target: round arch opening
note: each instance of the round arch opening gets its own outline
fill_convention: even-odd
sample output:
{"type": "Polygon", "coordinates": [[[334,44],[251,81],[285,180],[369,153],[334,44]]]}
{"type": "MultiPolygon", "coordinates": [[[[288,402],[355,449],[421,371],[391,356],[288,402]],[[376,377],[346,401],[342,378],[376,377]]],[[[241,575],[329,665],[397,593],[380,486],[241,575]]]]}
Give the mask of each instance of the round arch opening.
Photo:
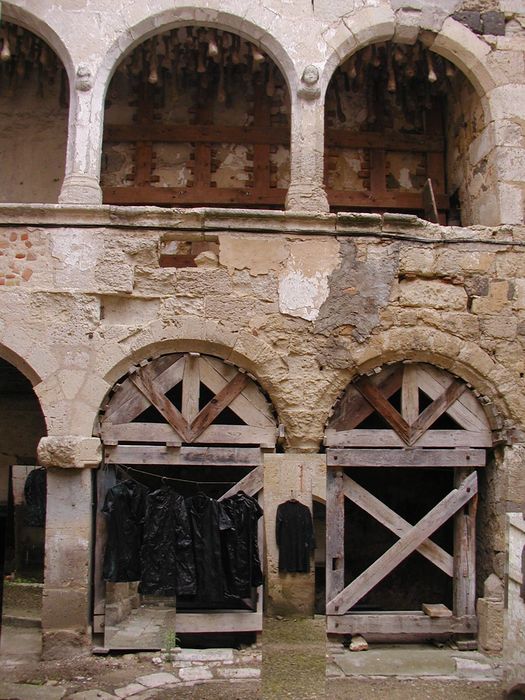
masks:
{"type": "Polygon", "coordinates": [[[420,40],[410,46],[389,41],[366,46],[348,58],[337,68],[328,85],[325,112],[325,183],[331,210],[363,210],[381,213],[386,211],[414,214],[440,224],[469,225],[478,222],[484,190],[469,163],[469,148],[486,126],[480,97],[466,77],[454,64],[429,49],[420,40]]]}
{"type": "Polygon", "coordinates": [[[61,60],[46,41],[21,25],[8,21],[1,21],[0,26],[0,145],[5,166],[0,173],[1,202],[32,202],[57,203],[65,169],[69,106],[69,84],[66,70],[61,60]]]}
{"type": "Polygon", "coordinates": [[[283,208],[290,175],[290,100],[286,79],[268,54],[257,45],[232,32],[207,26],[185,25],[153,36],[132,50],[118,65],[107,91],[101,177],[105,203],[114,204],[145,204],[165,206],[201,206],[283,208]]]}

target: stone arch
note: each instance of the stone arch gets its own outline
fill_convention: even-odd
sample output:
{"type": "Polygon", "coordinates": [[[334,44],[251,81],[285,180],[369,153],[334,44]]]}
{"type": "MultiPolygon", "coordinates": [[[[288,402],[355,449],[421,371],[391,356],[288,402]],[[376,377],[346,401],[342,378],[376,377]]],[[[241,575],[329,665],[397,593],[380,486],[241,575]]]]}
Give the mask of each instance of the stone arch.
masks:
{"type": "Polygon", "coordinates": [[[35,368],[18,352],[14,349],[4,344],[0,344],[0,357],[8,362],[12,365],[31,382],[33,388],[39,384],[42,380],[41,376],[35,368]]]}
{"type": "MultiPolygon", "coordinates": [[[[470,30],[452,18],[448,18],[437,32],[429,31],[424,27],[420,27],[419,36],[428,48],[446,58],[457,66],[472,84],[481,98],[497,85],[497,80],[486,64],[485,58],[491,49],[481,40],[477,38],[470,30]]],[[[397,20],[393,11],[382,8],[366,8],[357,12],[345,21],[346,32],[339,42],[333,43],[320,80],[321,88],[325,91],[335,71],[349,56],[370,44],[397,39],[396,35],[405,29],[414,30],[413,25],[406,25],[397,20]]],[[[414,33],[414,41],[419,37],[414,33]]],[[[486,113],[487,121],[490,115],[486,113]]]]}
{"type": "Polygon", "coordinates": [[[186,25],[203,25],[232,32],[260,46],[276,64],[286,80],[290,93],[294,94],[297,77],[293,61],[284,47],[270,32],[270,27],[257,24],[226,9],[217,2],[217,7],[205,7],[191,6],[173,7],[171,2],[166,1],[161,3],[165,8],[150,16],[144,17],[138,21],[112,44],[102,61],[96,77],[93,91],[95,100],[102,104],[113,73],[124,55],[153,35],[163,31],[186,25]]]}
{"type": "Polygon", "coordinates": [[[41,38],[50,46],[60,59],[66,70],[71,85],[72,84],[75,72],[74,63],[70,53],[68,49],[61,38],[53,28],[44,20],[36,14],[10,2],[3,2],[1,10],[3,19],[18,25],[32,32],[41,38]]]}
{"type": "Polygon", "coordinates": [[[282,392],[280,386],[287,373],[286,365],[265,342],[245,332],[232,333],[216,322],[199,320],[192,318],[181,318],[179,322],[165,326],[158,321],[139,333],[124,347],[118,342],[97,348],[97,362],[98,370],[95,376],[87,377],[76,400],[77,404],[82,405],[82,412],[72,419],[71,434],[91,435],[101,405],[111,388],[129,369],[130,365],[168,353],[193,351],[212,355],[232,363],[252,374],[271,400],[278,416],[281,412],[282,392]]]}

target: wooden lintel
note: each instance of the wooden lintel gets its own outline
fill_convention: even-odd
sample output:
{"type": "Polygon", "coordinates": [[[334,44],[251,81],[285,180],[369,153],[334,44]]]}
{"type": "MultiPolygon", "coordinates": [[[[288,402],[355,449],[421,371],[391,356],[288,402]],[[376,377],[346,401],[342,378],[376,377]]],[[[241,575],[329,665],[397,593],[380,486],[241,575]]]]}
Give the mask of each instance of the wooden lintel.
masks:
{"type": "Polygon", "coordinates": [[[237,447],[232,448],[224,447],[202,447],[192,446],[177,448],[162,446],[138,445],[120,445],[107,448],[105,454],[105,463],[111,464],[158,465],[189,466],[210,466],[247,467],[260,465],[262,461],[260,449],[237,447]]]}
{"type": "Polygon", "coordinates": [[[328,148],[335,148],[380,149],[392,151],[427,152],[443,153],[444,147],[444,142],[442,138],[422,135],[401,134],[397,132],[384,131],[380,132],[353,132],[347,129],[337,128],[327,128],[325,134],[325,143],[328,148]]]}
{"type": "Polygon", "coordinates": [[[177,633],[210,633],[233,632],[258,632],[262,631],[263,626],[262,612],[228,611],[212,611],[208,612],[191,613],[177,612],[176,621],[176,625],[177,633]]]}
{"type": "MultiPolygon", "coordinates": [[[[266,448],[275,448],[277,428],[263,428],[246,425],[211,425],[193,440],[193,444],[259,445],[266,448]]],[[[101,427],[101,438],[106,445],[112,444],[140,442],[145,443],[165,443],[182,440],[169,424],[157,423],[143,423],[139,422],[118,424],[114,425],[108,422],[101,427]]]]}
{"type": "MultiPolygon", "coordinates": [[[[404,443],[394,430],[382,429],[368,429],[340,430],[327,429],[325,443],[327,447],[373,447],[378,448],[385,447],[405,447],[404,443]]],[[[488,431],[454,430],[428,430],[415,443],[414,447],[441,447],[445,448],[470,447],[487,448],[492,447],[492,437],[488,431]]]]}
{"type": "Polygon", "coordinates": [[[283,208],[287,190],[276,188],[269,188],[265,191],[251,188],[175,187],[161,187],[147,186],[139,187],[104,187],[103,192],[104,203],[119,205],[158,205],[173,206],[180,205],[203,206],[214,206],[234,204],[239,205],[267,205],[283,208]]]}
{"type": "Polygon", "coordinates": [[[134,142],[145,140],[152,142],[169,143],[225,143],[249,145],[263,144],[268,145],[287,145],[290,140],[290,128],[274,126],[270,129],[265,126],[254,126],[250,127],[236,126],[206,125],[170,125],[154,123],[140,126],[130,125],[109,125],[104,128],[104,141],[113,143],[134,142]]]}
{"type": "Polygon", "coordinates": [[[407,612],[372,614],[349,613],[341,616],[327,615],[327,634],[361,634],[369,641],[391,641],[394,637],[400,641],[406,641],[443,636],[449,636],[453,634],[475,634],[477,630],[477,616],[471,616],[440,618],[431,618],[420,611],[407,611],[407,612]]]}
{"type": "MultiPolygon", "coordinates": [[[[424,207],[423,192],[408,192],[397,190],[389,190],[377,194],[371,191],[362,191],[338,190],[327,188],[327,195],[330,206],[344,207],[377,208],[395,210],[401,210],[406,209],[423,211],[424,207]]],[[[449,206],[449,198],[445,195],[436,194],[436,203],[439,210],[448,210],[449,206]]]]}
{"type": "Polygon", "coordinates": [[[398,449],[359,449],[345,448],[338,449],[330,448],[327,452],[327,467],[372,467],[441,468],[484,467],[486,463],[486,453],[484,449],[471,449],[467,448],[447,449],[404,448],[398,449]]]}

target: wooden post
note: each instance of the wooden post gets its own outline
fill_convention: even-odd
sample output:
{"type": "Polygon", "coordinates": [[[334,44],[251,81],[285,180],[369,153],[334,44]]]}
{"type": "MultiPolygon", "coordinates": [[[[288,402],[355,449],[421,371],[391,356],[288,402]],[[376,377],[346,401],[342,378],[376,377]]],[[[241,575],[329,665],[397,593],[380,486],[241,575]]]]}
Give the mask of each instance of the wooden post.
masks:
{"type": "Polygon", "coordinates": [[[326,554],[326,591],[327,603],[343,590],[344,586],[344,506],[343,469],[329,468],[327,472],[326,525],[327,531],[326,554]]]}
{"type": "MultiPolygon", "coordinates": [[[[476,580],[475,555],[477,494],[461,509],[457,512],[454,518],[454,578],[453,605],[454,615],[458,617],[475,614],[476,580]]],[[[457,489],[474,470],[466,468],[456,468],[454,474],[454,485],[457,489]]]]}

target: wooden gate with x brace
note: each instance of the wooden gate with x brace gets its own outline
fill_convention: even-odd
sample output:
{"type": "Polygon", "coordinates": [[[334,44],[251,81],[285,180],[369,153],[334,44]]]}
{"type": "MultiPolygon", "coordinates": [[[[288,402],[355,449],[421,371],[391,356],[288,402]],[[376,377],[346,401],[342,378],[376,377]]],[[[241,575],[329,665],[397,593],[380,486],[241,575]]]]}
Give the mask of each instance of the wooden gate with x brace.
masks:
{"type": "Polygon", "coordinates": [[[327,459],[327,545],[326,592],[327,632],[343,634],[361,633],[371,640],[406,640],[457,633],[475,634],[477,627],[475,608],[475,536],[478,483],[475,468],[486,466],[486,448],[492,445],[491,432],[482,407],[466,385],[445,372],[429,365],[405,364],[389,367],[371,377],[364,376],[347,388],[326,431],[327,459]],[[431,617],[422,611],[363,613],[351,612],[352,608],[397,566],[416,550],[453,579],[453,612],[440,610],[444,617],[431,617]],[[345,467],[360,468],[454,468],[454,488],[418,522],[412,525],[343,472],[345,467]],[[345,587],[345,533],[344,510],[345,499],[349,499],[399,537],[398,541],[345,587]],[[454,518],[454,554],[449,554],[429,538],[450,518],[454,518]],[[390,426],[386,429],[365,429],[358,427],[375,412],[390,426]],[[432,429],[434,424],[445,413],[459,426],[457,430],[432,429]],[[389,400],[400,391],[400,412],[389,400]],[[429,404],[420,412],[420,402],[424,396],[429,404]]]}
{"type": "MultiPolygon", "coordinates": [[[[252,468],[249,472],[222,495],[221,500],[241,491],[256,497],[263,489],[262,450],[275,450],[277,430],[272,408],[254,379],[244,371],[215,357],[192,352],[164,355],[131,368],[123,382],[116,385],[99,421],[98,433],[104,444],[104,464],[204,467],[252,468]],[[157,412],[157,422],[150,422],[143,417],[153,410],[157,412]],[[227,408],[231,422],[219,417],[227,408]]],[[[178,613],[177,618],[177,632],[238,632],[262,630],[262,597],[259,591],[254,612],[230,611],[203,613],[178,613]]],[[[101,570],[105,523],[103,515],[97,517],[97,550],[95,568],[95,628],[98,632],[104,616],[104,587],[101,570]]],[[[102,474],[99,480],[99,500],[102,504],[107,485],[102,474]]],[[[262,526],[259,539],[262,552],[262,526]]]]}

